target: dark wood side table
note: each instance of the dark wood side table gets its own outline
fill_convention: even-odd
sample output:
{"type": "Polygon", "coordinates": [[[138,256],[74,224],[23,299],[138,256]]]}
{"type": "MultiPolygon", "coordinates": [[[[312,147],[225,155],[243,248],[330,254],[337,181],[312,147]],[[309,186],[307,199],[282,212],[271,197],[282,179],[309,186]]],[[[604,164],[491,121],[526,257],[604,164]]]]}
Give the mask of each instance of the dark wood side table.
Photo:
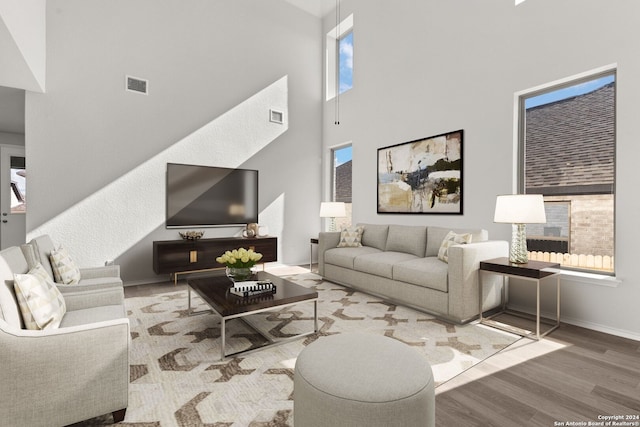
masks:
{"type": "Polygon", "coordinates": [[[318,245],[319,241],[319,239],[317,238],[310,238],[310,257],[309,268],[310,272],[314,272],[312,270],[313,250],[313,245],[318,245]]]}
{"type": "Polygon", "coordinates": [[[487,260],[480,262],[479,275],[479,293],[480,323],[523,336],[539,340],[560,326],[560,264],[556,263],[536,261],[530,261],[525,264],[511,263],[507,257],[487,260]],[[493,320],[497,316],[506,313],[517,317],[531,318],[529,316],[519,312],[507,309],[508,295],[508,283],[507,278],[515,278],[536,283],[536,312],[535,316],[536,328],[535,334],[530,331],[493,320]],[[546,331],[541,334],[540,327],[541,322],[540,307],[540,285],[542,280],[555,277],[556,289],[556,319],[546,331]],[[502,308],[499,312],[487,317],[483,317],[483,276],[488,274],[498,274],[502,276],[503,282],[501,301],[502,308]]]}

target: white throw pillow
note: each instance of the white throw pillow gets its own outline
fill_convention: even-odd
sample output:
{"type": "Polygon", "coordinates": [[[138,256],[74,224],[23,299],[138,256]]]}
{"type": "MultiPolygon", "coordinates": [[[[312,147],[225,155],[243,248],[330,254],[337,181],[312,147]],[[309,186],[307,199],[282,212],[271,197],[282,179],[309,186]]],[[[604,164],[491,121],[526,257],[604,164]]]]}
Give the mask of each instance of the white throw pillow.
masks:
{"type": "Polygon", "coordinates": [[[445,237],[442,242],[438,254],[438,259],[448,263],[448,251],[449,247],[455,244],[463,244],[470,243],[472,239],[472,234],[470,233],[460,234],[450,231],[445,237]]]}
{"type": "Polygon", "coordinates": [[[35,267],[26,274],[14,274],[14,287],[22,316],[27,329],[35,330],[57,328],[66,312],[66,307],[64,299],[57,287],[52,282],[42,265],[38,263],[35,267]]]}
{"type": "Polygon", "coordinates": [[[77,284],[80,280],[80,270],[73,261],[65,248],[60,247],[51,251],[50,255],[50,259],[55,281],[62,284],[77,284]]]}
{"type": "Polygon", "coordinates": [[[337,247],[361,247],[362,245],[361,240],[363,231],[363,227],[359,226],[355,227],[343,228],[341,232],[340,240],[337,247]]]}

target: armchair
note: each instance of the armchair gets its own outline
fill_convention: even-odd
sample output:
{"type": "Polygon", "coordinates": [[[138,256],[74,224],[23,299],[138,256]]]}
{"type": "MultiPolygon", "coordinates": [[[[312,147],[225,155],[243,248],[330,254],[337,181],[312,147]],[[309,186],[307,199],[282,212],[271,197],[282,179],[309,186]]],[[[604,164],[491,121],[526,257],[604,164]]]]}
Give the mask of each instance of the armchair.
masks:
{"type": "MultiPolygon", "coordinates": [[[[58,288],[65,298],[70,295],[80,292],[79,296],[84,297],[92,293],[91,301],[98,305],[121,304],[124,300],[124,296],[123,283],[120,277],[120,269],[118,265],[109,265],[96,267],[80,268],[80,274],[81,278],[78,284],[71,285],[57,284],[58,288]]],[[[49,256],[56,246],[49,235],[42,235],[33,239],[27,244],[21,247],[31,269],[38,263],[42,264],[52,280],[54,280],[54,275],[49,256]]]]}
{"type": "Polygon", "coordinates": [[[130,330],[123,303],[107,305],[100,304],[103,295],[87,289],[64,295],[67,310],[58,329],[25,330],[13,288],[14,274],[25,274],[30,269],[20,247],[11,247],[0,251],[0,397],[0,419],[13,425],[36,426],[63,426],[112,412],[115,423],[124,419],[128,401],[130,330]]]}

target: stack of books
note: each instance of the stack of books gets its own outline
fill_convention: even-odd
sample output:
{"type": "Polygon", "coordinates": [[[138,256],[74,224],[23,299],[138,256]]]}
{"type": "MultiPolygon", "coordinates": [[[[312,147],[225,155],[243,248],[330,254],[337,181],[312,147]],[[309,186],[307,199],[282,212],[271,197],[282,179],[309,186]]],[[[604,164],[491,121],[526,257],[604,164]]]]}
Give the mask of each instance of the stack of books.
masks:
{"type": "Polygon", "coordinates": [[[265,280],[267,281],[262,280],[260,281],[247,281],[234,283],[234,286],[229,290],[233,294],[242,297],[248,297],[256,295],[272,294],[276,292],[276,287],[271,281],[265,280]]]}

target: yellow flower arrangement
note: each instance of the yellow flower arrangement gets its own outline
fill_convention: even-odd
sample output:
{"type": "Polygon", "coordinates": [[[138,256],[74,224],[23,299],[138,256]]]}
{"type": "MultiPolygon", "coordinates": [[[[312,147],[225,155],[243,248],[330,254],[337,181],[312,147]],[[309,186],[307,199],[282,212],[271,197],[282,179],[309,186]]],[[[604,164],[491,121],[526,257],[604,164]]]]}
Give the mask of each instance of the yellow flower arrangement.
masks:
{"type": "Polygon", "coordinates": [[[227,251],[216,259],[217,262],[231,268],[249,268],[254,266],[262,257],[262,253],[255,252],[251,249],[239,248],[231,251],[227,251]]]}

